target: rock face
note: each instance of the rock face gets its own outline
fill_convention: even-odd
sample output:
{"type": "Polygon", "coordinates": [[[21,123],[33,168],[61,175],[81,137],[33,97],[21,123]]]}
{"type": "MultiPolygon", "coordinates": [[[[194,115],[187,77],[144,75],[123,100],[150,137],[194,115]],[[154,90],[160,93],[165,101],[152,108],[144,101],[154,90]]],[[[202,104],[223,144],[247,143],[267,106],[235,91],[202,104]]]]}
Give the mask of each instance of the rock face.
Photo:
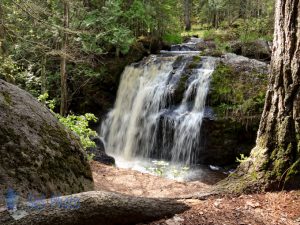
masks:
{"type": "MultiPolygon", "coordinates": [[[[0,80],[0,188],[1,192],[5,192],[8,188],[12,188],[22,197],[26,198],[29,193],[38,194],[42,194],[48,196],[52,194],[68,194],[91,190],[93,187],[93,181],[91,171],[84,152],[78,138],[72,133],[64,128],[50,111],[46,107],[42,105],[29,94],[15,86],[0,80]]],[[[3,193],[0,193],[0,203],[3,202],[3,193]]]]}
{"type": "Polygon", "coordinates": [[[270,42],[262,40],[255,40],[257,41],[253,41],[244,43],[240,41],[235,41],[230,44],[230,48],[232,52],[238,54],[238,55],[242,55],[246,57],[252,58],[265,61],[270,61],[271,57],[272,50],[272,42],[270,42]]]}
{"type": "Polygon", "coordinates": [[[254,146],[257,132],[264,104],[265,95],[267,87],[268,75],[269,71],[268,64],[249,58],[232,54],[225,54],[221,59],[212,76],[210,91],[208,95],[207,104],[210,113],[207,115],[202,124],[201,145],[201,149],[199,153],[200,162],[207,164],[224,165],[234,163],[237,157],[240,157],[241,154],[248,155],[254,146]]]}
{"type": "Polygon", "coordinates": [[[97,147],[91,147],[87,149],[87,152],[94,155],[93,160],[107,165],[114,165],[115,163],[115,159],[112,157],[106,154],[105,150],[105,146],[102,140],[98,137],[94,137],[90,139],[95,142],[96,146],[97,147]]]}
{"type": "Polygon", "coordinates": [[[244,72],[248,74],[252,73],[267,74],[269,73],[269,65],[264,62],[259,61],[255,59],[251,59],[247,57],[241,56],[231,53],[226,53],[228,54],[223,55],[220,61],[226,65],[230,66],[237,72],[244,72]]]}

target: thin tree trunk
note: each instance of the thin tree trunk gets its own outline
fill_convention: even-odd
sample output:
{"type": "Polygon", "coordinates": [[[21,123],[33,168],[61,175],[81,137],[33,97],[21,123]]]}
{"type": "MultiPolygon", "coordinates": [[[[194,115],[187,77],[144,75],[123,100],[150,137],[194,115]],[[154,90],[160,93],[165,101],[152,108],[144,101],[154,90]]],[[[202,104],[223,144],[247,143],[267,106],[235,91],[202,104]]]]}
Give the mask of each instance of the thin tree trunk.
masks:
{"type": "Polygon", "coordinates": [[[191,29],[191,4],[190,0],[184,0],[184,13],[185,29],[186,31],[190,31],[191,29]]]}
{"type": "Polygon", "coordinates": [[[237,175],[242,174],[245,187],[253,186],[265,189],[296,188],[300,186],[300,86],[300,0],[277,0],[275,17],[275,27],[274,46],[272,60],[272,69],[266,98],[264,111],[262,117],[258,134],[256,146],[252,151],[248,160],[241,164],[237,171],[237,175]]]}
{"type": "Polygon", "coordinates": [[[216,9],[213,11],[212,26],[214,28],[218,28],[218,13],[216,9]]]}
{"type": "Polygon", "coordinates": [[[44,55],[42,59],[41,70],[41,93],[43,94],[47,92],[47,84],[46,69],[46,56],[44,55]]]}
{"type": "Polygon", "coordinates": [[[83,0],[83,3],[84,7],[85,7],[89,9],[91,9],[92,6],[91,1],[92,0],[83,0]]]}
{"type": "Polygon", "coordinates": [[[4,24],[4,14],[2,5],[0,2],[0,54],[3,55],[6,53],[5,40],[6,39],[4,24]]]}
{"type": "Polygon", "coordinates": [[[61,100],[60,113],[63,117],[64,116],[67,114],[68,108],[68,96],[67,77],[66,65],[67,63],[67,53],[68,39],[68,35],[66,29],[70,28],[69,27],[69,2],[68,4],[67,0],[64,0],[64,26],[65,30],[64,30],[62,43],[61,56],[61,72],[60,70],[61,76],[61,100]]]}

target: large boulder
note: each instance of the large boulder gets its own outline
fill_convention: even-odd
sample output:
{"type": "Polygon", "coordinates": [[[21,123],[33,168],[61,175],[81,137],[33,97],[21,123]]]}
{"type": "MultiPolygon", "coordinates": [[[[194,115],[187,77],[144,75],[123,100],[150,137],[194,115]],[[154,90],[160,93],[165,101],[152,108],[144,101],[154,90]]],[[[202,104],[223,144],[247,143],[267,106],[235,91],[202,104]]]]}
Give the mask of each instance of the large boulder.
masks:
{"type": "Polygon", "coordinates": [[[248,74],[248,75],[252,73],[261,74],[268,74],[269,72],[269,67],[267,63],[259,61],[260,60],[253,59],[235,54],[233,53],[227,53],[222,56],[221,61],[224,64],[233,68],[235,72],[240,73],[244,73],[248,74]]]}
{"type": "Polygon", "coordinates": [[[0,191],[0,204],[3,203],[3,198],[7,189],[13,189],[22,197],[26,198],[29,193],[49,196],[52,194],[70,194],[94,189],[93,184],[92,174],[83,149],[77,136],[66,129],[46,107],[41,104],[28,93],[15,86],[0,80],[0,191]]]}
{"type": "Polygon", "coordinates": [[[234,41],[230,43],[230,48],[233,53],[247,57],[265,61],[270,61],[271,57],[272,49],[272,42],[270,42],[263,40],[256,40],[254,41],[244,42],[238,41],[234,41]]]}

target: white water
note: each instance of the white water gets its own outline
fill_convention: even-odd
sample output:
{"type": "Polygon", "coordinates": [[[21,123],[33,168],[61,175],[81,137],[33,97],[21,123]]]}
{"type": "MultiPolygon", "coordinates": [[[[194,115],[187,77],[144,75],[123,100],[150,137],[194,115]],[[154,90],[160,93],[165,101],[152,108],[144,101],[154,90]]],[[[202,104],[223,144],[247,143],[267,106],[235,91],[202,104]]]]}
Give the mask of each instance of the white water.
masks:
{"type": "Polygon", "coordinates": [[[169,161],[171,165],[177,165],[177,169],[183,165],[191,165],[197,162],[197,157],[199,157],[199,148],[201,140],[201,126],[204,114],[206,97],[209,88],[210,78],[214,68],[214,58],[208,58],[202,59],[202,67],[195,69],[188,69],[189,72],[181,102],[174,104],[174,93],[179,84],[181,79],[186,76],[187,66],[187,62],[191,61],[190,55],[179,59],[180,56],[165,56],[151,56],[139,64],[128,66],[123,73],[120,84],[114,109],[110,112],[101,127],[101,135],[105,140],[107,153],[115,157],[117,166],[128,168],[129,167],[145,172],[143,168],[149,167],[154,159],[169,161]]]}

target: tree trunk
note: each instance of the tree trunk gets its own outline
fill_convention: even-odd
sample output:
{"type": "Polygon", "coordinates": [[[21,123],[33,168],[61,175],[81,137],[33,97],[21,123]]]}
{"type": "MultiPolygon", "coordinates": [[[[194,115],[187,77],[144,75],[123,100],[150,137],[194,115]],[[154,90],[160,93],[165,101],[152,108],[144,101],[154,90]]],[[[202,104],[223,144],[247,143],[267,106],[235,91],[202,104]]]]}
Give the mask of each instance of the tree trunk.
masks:
{"type": "Polygon", "coordinates": [[[45,201],[35,205],[36,210],[33,210],[25,204],[17,209],[20,215],[18,220],[14,220],[8,213],[8,211],[0,211],[0,223],[3,225],[52,225],[56,224],[65,225],[116,225],[135,224],[144,222],[148,222],[171,216],[177,213],[181,213],[189,208],[183,203],[178,202],[174,200],[153,199],[129,196],[106,192],[86,192],[45,201]]]}
{"type": "Polygon", "coordinates": [[[6,37],[5,33],[5,29],[4,24],[5,24],[4,19],[4,13],[3,8],[1,2],[0,4],[0,55],[5,55],[6,51],[5,42],[6,37]]]}
{"type": "Polygon", "coordinates": [[[44,55],[42,59],[41,68],[41,93],[43,94],[47,92],[47,84],[46,69],[46,56],[44,55]]]}
{"type": "Polygon", "coordinates": [[[66,65],[67,61],[67,51],[68,37],[67,30],[65,30],[69,28],[69,3],[65,0],[64,1],[64,28],[62,44],[61,55],[61,66],[60,70],[61,76],[61,100],[60,113],[63,117],[67,114],[68,108],[68,96],[67,77],[66,65]]]}
{"type": "Polygon", "coordinates": [[[84,7],[85,7],[89,9],[91,9],[92,6],[91,1],[92,0],[83,0],[83,3],[84,7]]]}
{"type": "Polygon", "coordinates": [[[184,13],[185,29],[186,31],[190,31],[191,29],[191,4],[190,0],[184,0],[184,13]]]}
{"type": "Polygon", "coordinates": [[[252,151],[250,157],[241,164],[236,173],[237,176],[242,175],[242,180],[247,182],[241,183],[241,179],[239,179],[239,184],[242,189],[249,187],[259,187],[265,190],[287,188],[295,188],[300,186],[300,88],[300,0],[277,0],[276,4],[274,45],[271,68],[271,74],[263,113],[257,139],[256,146],[252,151]]]}
{"type": "Polygon", "coordinates": [[[239,18],[245,19],[246,17],[247,4],[247,0],[240,0],[239,7],[239,18]]]}
{"type": "Polygon", "coordinates": [[[212,27],[217,29],[218,27],[218,11],[216,10],[214,10],[213,15],[212,23],[212,27]]]}

